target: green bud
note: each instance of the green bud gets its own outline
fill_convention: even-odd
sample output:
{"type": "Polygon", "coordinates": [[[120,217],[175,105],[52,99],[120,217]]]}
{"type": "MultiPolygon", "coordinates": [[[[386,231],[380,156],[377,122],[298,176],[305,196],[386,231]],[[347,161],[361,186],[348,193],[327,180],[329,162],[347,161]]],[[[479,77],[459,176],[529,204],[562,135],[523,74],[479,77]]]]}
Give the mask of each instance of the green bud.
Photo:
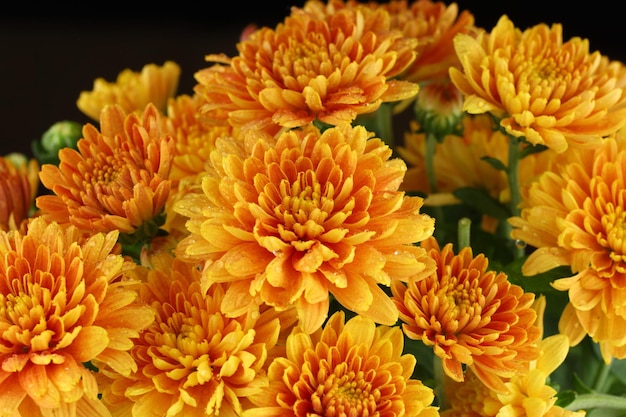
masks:
{"type": "Polygon", "coordinates": [[[40,140],[36,140],[32,142],[32,150],[34,155],[41,164],[53,164],[57,165],[59,162],[58,151],[63,148],[71,148],[75,149],[78,141],[82,135],[82,125],[76,122],[70,121],[62,121],[54,124],[43,134],[40,140]]]}

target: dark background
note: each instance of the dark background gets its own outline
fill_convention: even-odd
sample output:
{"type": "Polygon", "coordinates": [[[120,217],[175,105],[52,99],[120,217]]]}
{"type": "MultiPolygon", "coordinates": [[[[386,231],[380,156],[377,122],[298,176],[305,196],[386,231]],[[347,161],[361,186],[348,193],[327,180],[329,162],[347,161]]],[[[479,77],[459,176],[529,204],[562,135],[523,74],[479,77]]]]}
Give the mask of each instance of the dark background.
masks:
{"type": "MultiPolygon", "coordinates": [[[[141,2],[134,11],[131,3],[97,3],[93,6],[50,6],[48,10],[29,2],[15,7],[11,12],[0,11],[0,154],[16,151],[31,154],[31,142],[39,138],[48,127],[59,120],[71,120],[83,123],[90,122],[76,107],[75,102],[82,90],[92,90],[94,78],[101,77],[113,82],[120,71],[126,68],[138,71],[147,63],[163,64],[166,60],[176,61],[182,69],[178,93],[192,93],[194,72],[208,65],[204,60],[205,54],[223,52],[231,56],[235,54],[240,31],[249,23],[274,26],[289,14],[290,6],[302,6],[304,1],[272,1],[244,4],[235,1],[192,4],[178,1],[165,3],[141,2]]],[[[621,24],[621,12],[607,1],[584,2],[584,8],[576,8],[573,2],[556,2],[532,0],[516,2],[506,1],[490,2],[476,1],[457,1],[461,10],[467,9],[474,14],[477,25],[490,30],[504,13],[521,29],[541,23],[563,23],[564,40],[577,36],[590,39],[591,51],[597,50],[613,59],[626,60],[626,52],[622,46],[626,35],[621,24]]]]}

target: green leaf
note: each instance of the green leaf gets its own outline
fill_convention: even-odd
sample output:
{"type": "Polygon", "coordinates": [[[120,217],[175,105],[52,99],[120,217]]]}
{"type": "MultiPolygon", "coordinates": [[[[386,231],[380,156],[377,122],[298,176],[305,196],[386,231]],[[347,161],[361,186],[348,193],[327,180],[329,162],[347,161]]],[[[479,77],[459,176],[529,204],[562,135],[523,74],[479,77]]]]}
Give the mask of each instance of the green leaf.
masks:
{"type": "Polygon", "coordinates": [[[507,169],[503,162],[496,158],[489,156],[484,156],[480,159],[488,163],[494,168],[501,171],[506,171],[507,169]]]}

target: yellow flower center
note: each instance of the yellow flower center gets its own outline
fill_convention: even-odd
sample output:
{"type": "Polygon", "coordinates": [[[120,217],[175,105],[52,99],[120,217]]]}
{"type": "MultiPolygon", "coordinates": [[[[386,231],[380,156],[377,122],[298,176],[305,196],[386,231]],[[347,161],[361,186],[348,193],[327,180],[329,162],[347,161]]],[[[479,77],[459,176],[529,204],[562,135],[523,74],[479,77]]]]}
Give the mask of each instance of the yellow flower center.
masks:
{"type": "Polygon", "coordinates": [[[331,416],[360,416],[373,415],[376,411],[376,405],[381,396],[380,392],[372,387],[371,383],[366,378],[363,371],[345,371],[346,364],[342,363],[336,368],[334,373],[328,376],[317,388],[311,397],[313,408],[318,415],[331,416]]]}
{"type": "Polygon", "coordinates": [[[598,235],[598,242],[603,246],[609,249],[609,255],[611,260],[615,263],[614,267],[618,272],[622,273],[626,272],[626,213],[622,207],[616,207],[612,204],[607,205],[608,212],[602,216],[601,222],[606,233],[606,238],[598,235]]]}
{"type": "Polygon", "coordinates": [[[327,187],[323,196],[320,183],[316,180],[314,171],[298,173],[298,180],[290,185],[286,180],[281,182],[281,194],[285,196],[281,207],[285,230],[282,231],[281,236],[285,241],[306,241],[318,238],[324,231],[323,223],[328,216],[329,211],[333,209],[332,187],[327,187]]]}
{"type": "MultiPolygon", "coordinates": [[[[437,292],[440,301],[438,310],[431,313],[438,318],[440,324],[443,328],[440,330],[446,335],[455,335],[461,332],[466,331],[468,326],[474,327],[476,320],[479,320],[482,312],[482,307],[485,303],[485,297],[482,292],[478,279],[469,277],[462,279],[455,277],[444,277],[437,292]]],[[[470,271],[463,271],[462,274],[470,274],[470,271]]],[[[477,273],[480,271],[473,271],[477,273]]]]}

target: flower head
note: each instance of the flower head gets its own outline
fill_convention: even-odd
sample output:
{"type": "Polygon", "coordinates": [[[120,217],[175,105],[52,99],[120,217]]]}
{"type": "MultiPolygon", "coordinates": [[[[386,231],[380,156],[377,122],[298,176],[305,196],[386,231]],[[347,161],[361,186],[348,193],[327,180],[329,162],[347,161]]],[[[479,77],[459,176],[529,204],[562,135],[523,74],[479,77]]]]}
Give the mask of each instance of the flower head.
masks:
{"type": "MultiPolygon", "coordinates": [[[[473,417],[477,416],[486,417],[509,416],[558,417],[585,417],[585,411],[568,411],[557,405],[557,391],[549,385],[550,375],[564,362],[569,350],[569,344],[566,336],[559,334],[546,337],[538,342],[539,357],[527,363],[528,370],[522,374],[514,375],[505,382],[508,393],[497,393],[482,383],[471,370],[467,371],[465,381],[457,382],[449,378],[444,379],[445,400],[447,407],[440,413],[442,417],[473,417]]],[[[535,308],[545,309],[545,297],[538,297],[535,303],[535,308]]],[[[539,317],[544,315],[538,311],[539,317]]]]}
{"type": "Polygon", "coordinates": [[[244,417],[280,416],[289,417],[302,417],[314,415],[339,416],[365,415],[386,417],[407,416],[434,417],[439,415],[437,409],[431,405],[434,398],[432,389],[411,378],[416,362],[414,355],[403,354],[403,336],[399,327],[376,326],[372,320],[357,316],[345,322],[343,312],[333,313],[323,328],[310,335],[298,327],[288,336],[286,356],[275,359],[268,367],[269,387],[250,399],[259,407],[249,409],[244,417]]]}
{"type": "Polygon", "coordinates": [[[562,153],[569,145],[592,147],[598,144],[601,138],[612,134],[626,123],[626,108],[622,105],[624,94],[620,79],[624,74],[597,52],[589,53],[589,41],[576,37],[564,42],[562,38],[562,27],[559,23],[549,27],[545,24],[539,24],[522,32],[504,15],[490,33],[481,30],[476,36],[461,33],[455,37],[455,48],[462,65],[462,71],[453,67],[449,71],[453,82],[466,95],[464,110],[473,114],[489,112],[501,119],[500,124],[512,136],[523,137],[532,144],[541,144],[562,153]]]}
{"type": "Polygon", "coordinates": [[[133,339],[153,321],[154,315],[151,309],[138,301],[137,283],[124,275],[134,266],[113,251],[118,233],[96,234],[88,238],[74,226],[64,228],[55,223],[48,224],[43,218],[35,218],[29,223],[27,234],[18,231],[0,232],[0,392],[0,409],[3,415],[20,416],[49,416],[54,411],[67,416],[84,415],[86,409],[92,408],[93,415],[108,415],[107,411],[98,399],[99,390],[94,373],[84,365],[90,362],[99,368],[126,374],[137,367],[128,352],[133,345],[133,339]]]}
{"type": "Polygon", "coordinates": [[[218,55],[209,55],[206,59],[219,63],[196,73],[196,92],[206,99],[205,112],[224,111],[232,127],[262,129],[274,134],[283,128],[299,127],[317,120],[332,125],[351,122],[359,115],[376,111],[383,102],[396,101],[412,97],[418,92],[418,84],[392,79],[405,70],[415,57],[415,39],[403,37],[400,31],[391,29],[389,15],[383,8],[373,9],[364,6],[351,8],[334,9],[318,1],[308,1],[303,8],[292,8],[291,14],[275,28],[263,27],[238,44],[239,55],[231,59],[218,55]]]}
{"type": "Polygon", "coordinates": [[[379,285],[388,286],[393,279],[406,279],[430,265],[423,250],[413,244],[433,235],[434,220],[419,211],[423,199],[407,196],[398,190],[406,168],[402,159],[390,159],[391,149],[360,126],[341,125],[322,132],[310,124],[306,129],[296,129],[282,134],[275,140],[250,132],[252,144],[248,152],[232,141],[218,139],[217,148],[211,155],[213,170],[203,179],[202,192],[190,193],[177,202],[176,209],[190,218],[187,224],[190,234],[177,246],[180,256],[197,261],[206,261],[203,279],[204,289],[217,282],[231,282],[222,307],[228,315],[239,314],[253,302],[265,303],[280,309],[297,305],[302,327],[307,331],[315,331],[327,317],[330,293],[346,308],[384,324],[394,324],[398,318],[396,308],[379,285]]]}
{"type": "Polygon", "coordinates": [[[101,117],[101,133],[91,124],[84,125],[83,136],[77,143],[77,149],[65,148],[59,151],[60,165],[43,164],[40,174],[42,184],[52,191],[53,195],[42,195],[36,199],[36,204],[46,218],[61,223],[71,223],[84,230],[102,232],[117,230],[123,233],[132,234],[161,213],[170,193],[169,175],[173,149],[172,138],[164,132],[157,109],[149,104],[141,117],[134,113],[127,115],[118,105],[104,108],[101,117]]]}
{"type": "Polygon", "coordinates": [[[0,230],[6,231],[9,230],[21,229],[22,223],[27,221],[37,194],[39,185],[39,177],[38,177],[40,166],[36,159],[26,157],[25,155],[15,153],[0,157],[0,230]]]}
{"type": "Polygon", "coordinates": [[[111,83],[101,78],[95,79],[92,91],[82,91],[77,101],[78,108],[86,115],[96,121],[100,120],[100,113],[108,105],[118,105],[127,113],[142,112],[150,102],[161,111],[165,111],[168,98],[174,96],[178,87],[180,68],[175,62],[167,61],[162,67],[155,64],[146,64],[140,72],[135,72],[130,69],[126,69],[119,73],[115,82],[111,83]]]}
{"type": "Polygon", "coordinates": [[[609,138],[604,140],[594,152],[572,149],[561,156],[553,166],[529,186],[520,217],[511,218],[510,222],[513,226],[512,237],[523,241],[537,249],[531,253],[522,268],[524,275],[532,275],[552,269],[558,266],[569,266],[575,275],[557,280],[551,283],[556,289],[569,292],[569,303],[562,315],[559,329],[570,337],[571,343],[576,344],[587,334],[599,343],[603,356],[607,362],[613,357],[626,358],[626,342],[624,330],[626,326],[626,249],[623,236],[626,225],[626,141],[609,138]]]}
{"type": "Polygon", "coordinates": [[[406,285],[398,280],[392,284],[393,299],[399,310],[404,332],[410,339],[422,341],[434,349],[434,354],[442,359],[444,372],[455,381],[464,381],[464,365],[470,368],[485,385],[499,392],[507,391],[502,380],[524,370],[524,363],[537,357],[536,343],[541,334],[536,324],[537,313],[532,309],[535,294],[525,293],[522,288],[509,282],[506,274],[488,270],[488,260],[481,254],[473,256],[471,247],[462,248],[457,255],[452,251],[452,244],[447,244],[440,250],[436,240],[430,238],[421,243],[438,265],[436,272],[417,276],[406,285]]]}
{"type": "Polygon", "coordinates": [[[248,396],[259,392],[267,383],[264,365],[281,332],[281,320],[273,310],[251,310],[238,317],[227,318],[220,311],[225,285],[216,283],[203,295],[200,286],[200,271],[192,264],[182,262],[168,254],[159,254],[152,260],[154,268],[147,271],[147,279],[142,291],[142,300],[152,305],[156,312],[156,319],[134,344],[131,353],[138,365],[136,371],[129,375],[108,373],[111,382],[103,398],[113,411],[130,408],[130,415],[139,417],[174,416],[241,415],[248,396]]]}

